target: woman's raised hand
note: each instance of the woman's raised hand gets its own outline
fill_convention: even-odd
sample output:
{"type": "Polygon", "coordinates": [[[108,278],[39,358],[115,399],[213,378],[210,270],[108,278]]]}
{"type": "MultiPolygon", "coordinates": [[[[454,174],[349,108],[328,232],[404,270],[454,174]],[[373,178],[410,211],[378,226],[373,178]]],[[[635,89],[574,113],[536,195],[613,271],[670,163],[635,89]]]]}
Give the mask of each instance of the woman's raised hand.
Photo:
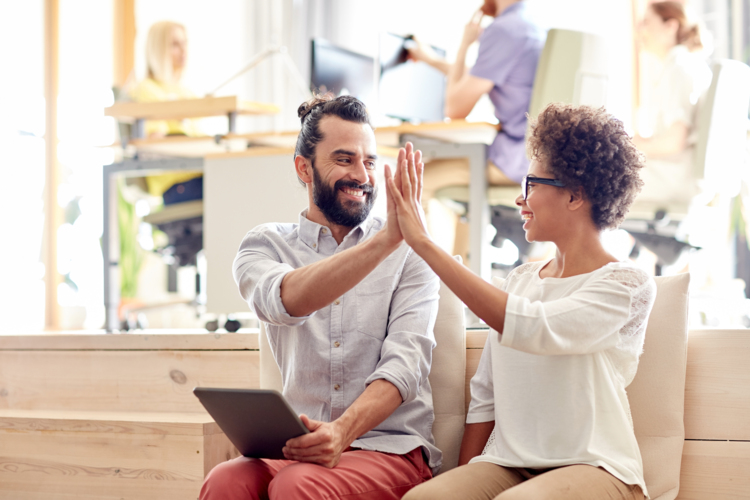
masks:
{"type": "MultiPolygon", "coordinates": [[[[411,143],[407,143],[406,147],[399,152],[398,164],[395,173],[391,171],[390,167],[386,165],[386,181],[389,198],[394,205],[398,221],[399,228],[405,241],[413,248],[430,239],[426,229],[424,212],[421,203],[423,175],[424,167],[421,150],[414,152],[411,143]]],[[[389,210],[389,218],[391,214],[389,210]]]]}

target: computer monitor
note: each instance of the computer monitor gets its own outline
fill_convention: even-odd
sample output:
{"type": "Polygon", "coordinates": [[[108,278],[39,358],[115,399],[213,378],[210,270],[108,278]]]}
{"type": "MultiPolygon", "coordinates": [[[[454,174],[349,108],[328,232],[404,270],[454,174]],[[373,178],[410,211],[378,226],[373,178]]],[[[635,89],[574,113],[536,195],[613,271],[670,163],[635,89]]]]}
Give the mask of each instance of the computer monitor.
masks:
{"type": "MultiPolygon", "coordinates": [[[[445,75],[425,63],[408,60],[406,47],[407,43],[415,43],[408,38],[389,33],[383,33],[380,38],[380,54],[379,109],[382,114],[411,122],[429,122],[442,121],[444,117],[444,103],[446,86],[445,75]]],[[[445,51],[436,47],[432,47],[438,55],[445,58],[445,51]]]]}
{"type": "Polygon", "coordinates": [[[337,95],[353,95],[365,103],[369,107],[373,107],[374,101],[375,62],[374,58],[339,47],[323,39],[312,39],[311,44],[311,84],[312,90],[322,92],[329,91],[337,95]]]}

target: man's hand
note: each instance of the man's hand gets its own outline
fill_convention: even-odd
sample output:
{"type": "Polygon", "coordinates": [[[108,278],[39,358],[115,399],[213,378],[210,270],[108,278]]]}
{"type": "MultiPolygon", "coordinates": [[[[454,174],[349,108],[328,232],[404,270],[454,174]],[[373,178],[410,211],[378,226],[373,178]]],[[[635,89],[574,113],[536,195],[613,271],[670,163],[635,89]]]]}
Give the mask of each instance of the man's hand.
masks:
{"type": "MultiPolygon", "coordinates": [[[[387,212],[387,219],[385,227],[381,233],[389,246],[397,246],[403,239],[398,222],[395,201],[387,185],[386,186],[387,212]]],[[[407,155],[407,151],[410,153],[414,147],[409,141],[404,148],[400,148],[397,161],[399,165],[407,155]]],[[[387,179],[391,171],[390,166],[385,164],[385,175],[387,179]]]]}
{"type": "Polygon", "coordinates": [[[313,420],[304,415],[299,416],[311,433],[288,440],[283,450],[286,459],[318,464],[332,469],[338,464],[342,453],[348,449],[351,443],[377,426],[390,416],[402,402],[401,394],[393,384],[383,379],[378,379],[369,384],[365,390],[344,413],[333,422],[329,423],[313,420]]]}
{"type": "Polygon", "coordinates": [[[399,226],[406,242],[413,248],[420,243],[430,239],[426,228],[424,212],[421,205],[422,186],[424,165],[421,160],[421,152],[417,151],[417,154],[408,154],[399,164],[396,170],[396,175],[392,175],[390,169],[386,169],[386,183],[397,210],[399,226]],[[400,175],[400,179],[396,178],[400,175]]]}
{"type": "Polygon", "coordinates": [[[483,29],[480,25],[482,17],[485,15],[482,9],[480,9],[474,13],[470,21],[465,27],[462,42],[463,47],[467,48],[479,39],[483,29]]]}
{"type": "Polygon", "coordinates": [[[288,440],[282,451],[286,459],[319,464],[328,468],[334,468],[338,463],[342,454],[348,447],[350,443],[345,442],[346,438],[336,422],[329,423],[313,420],[303,414],[299,417],[311,433],[288,440]]]}

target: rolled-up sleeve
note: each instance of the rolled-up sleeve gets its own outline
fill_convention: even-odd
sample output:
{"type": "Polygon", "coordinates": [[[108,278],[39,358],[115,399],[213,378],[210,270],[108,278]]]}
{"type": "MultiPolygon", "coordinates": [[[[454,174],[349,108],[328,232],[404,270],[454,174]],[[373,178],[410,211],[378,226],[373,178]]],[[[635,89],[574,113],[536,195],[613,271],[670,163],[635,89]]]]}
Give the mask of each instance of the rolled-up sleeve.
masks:
{"type": "Polygon", "coordinates": [[[375,370],[364,383],[369,384],[378,379],[383,379],[392,383],[399,390],[404,404],[413,401],[419,393],[420,388],[429,375],[432,357],[432,350],[435,346],[434,334],[433,330],[437,314],[439,282],[438,278],[425,262],[414,253],[410,252],[398,284],[392,296],[387,333],[382,345],[380,360],[375,370]]]}
{"type": "Polygon", "coordinates": [[[272,243],[262,231],[254,230],[248,233],[243,240],[233,264],[233,274],[241,296],[245,300],[261,321],[278,326],[295,326],[300,325],[315,314],[297,317],[289,315],[285,308],[281,298],[281,285],[285,275],[294,269],[291,265],[282,262],[272,243]]]}

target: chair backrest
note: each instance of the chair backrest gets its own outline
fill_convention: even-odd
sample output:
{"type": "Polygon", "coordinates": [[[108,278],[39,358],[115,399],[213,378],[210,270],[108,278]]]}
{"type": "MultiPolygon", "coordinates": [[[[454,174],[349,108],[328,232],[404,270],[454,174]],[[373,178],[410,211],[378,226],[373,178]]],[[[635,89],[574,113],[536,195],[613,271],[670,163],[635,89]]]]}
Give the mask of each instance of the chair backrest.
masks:
{"type": "Polygon", "coordinates": [[[608,74],[607,46],[604,37],[594,34],[562,29],[550,29],[540,57],[536,72],[528,114],[534,119],[549,103],[559,102],[577,105],[590,105],[596,107],[605,105],[607,96],[608,74]]]}
{"type": "Polygon", "coordinates": [[[682,453],[685,435],[683,424],[687,351],[687,318],[689,273],[666,277],[656,277],[657,293],[655,302],[648,321],[644,349],[635,378],[627,389],[635,431],[643,461],[645,481],[651,500],[672,500],[678,495],[682,453]]]}
{"type": "MultiPolygon", "coordinates": [[[[434,334],[436,341],[429,380],[432,389],[434,410],[433,435],[436,445],[443,452],[443,463],[440,473],[457,466],[465,419],[466,347],[464,305],[447,286],[441,282],[439,294],[440,296],[434,334]]],[[[264,326],[261,321],[259,341],[260,349],[260,388],[282,391],[282,382],[279,368],[273,356],[264,326]]]]}
{"type": "Polygon", "coordinates": [[[740,187],[741,170],[744,166],[745,152],[747,137],[747,121],[750,104],[750,67],[741,62],[732,60],[721,60],[714,65],[711,85],[699,102],[696,121],[696,140],[694,152],[694,174],[697,179],[704,179],[704,189],[732,196],[738,195],[740,187]]]}

